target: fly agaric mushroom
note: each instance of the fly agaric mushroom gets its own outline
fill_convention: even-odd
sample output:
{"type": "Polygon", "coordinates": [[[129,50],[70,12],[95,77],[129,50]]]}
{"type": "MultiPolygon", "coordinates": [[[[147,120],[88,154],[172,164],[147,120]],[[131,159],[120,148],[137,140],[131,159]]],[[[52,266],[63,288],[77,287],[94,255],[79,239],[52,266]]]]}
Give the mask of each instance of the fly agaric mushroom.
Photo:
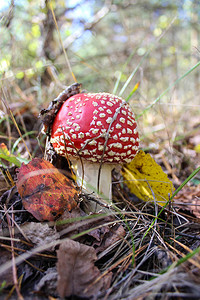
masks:
{"type": "Polygon", "coordinates": [[[126,101],[116,96],[106,93],[85,93],[81,94],[77,94],[69,98],[62,106],[57,114],[52,126],[51,135],[51,142],[57,154],[64,156],[68,156],[71,161],[77,177],[79,186],[83,183],[82,187],[89,192],[97,192],[103,195],[106,200],[112,200],[111,177],[111,171],[118,165],[124,163],[129,163],[137,153],[139,145],[139,140],[136,123],[134,115],[126,101]]]}

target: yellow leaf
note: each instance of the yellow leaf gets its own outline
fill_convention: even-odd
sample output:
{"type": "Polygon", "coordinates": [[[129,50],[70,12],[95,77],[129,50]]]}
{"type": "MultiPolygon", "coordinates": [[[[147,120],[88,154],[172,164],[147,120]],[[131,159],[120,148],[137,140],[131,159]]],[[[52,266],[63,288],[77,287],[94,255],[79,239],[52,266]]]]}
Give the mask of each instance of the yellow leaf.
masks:
{"type": "Polygon", "coordinates": [[[139,151],[131,163],[126,165],[123,169],[122,173],[127,185],[132,193],[136,195],[139,198],[145,201],[156,202],[159,206],[164,206],[169,199],[172,194],[174,190],[173,184],[168,178],[166,174],[162,170],[162,169],[154,160],[149,154],[145,154],[143,151],[139,151]]]}

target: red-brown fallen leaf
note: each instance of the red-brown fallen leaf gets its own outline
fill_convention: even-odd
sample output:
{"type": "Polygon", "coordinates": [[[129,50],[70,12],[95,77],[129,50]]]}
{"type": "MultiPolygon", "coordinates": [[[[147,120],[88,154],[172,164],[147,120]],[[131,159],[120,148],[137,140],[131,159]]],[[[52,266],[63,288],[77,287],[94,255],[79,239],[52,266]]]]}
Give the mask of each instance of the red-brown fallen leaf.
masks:
{"type": "Polygon", "coordinates": [[[61,245],[57,253],[58,261],[57,265],[58,275],[58,283],[57,287],[59,295],[63,298],[73,295],[80,297],[88,298],[94,296],[98,297],[98,293],[103,289],[106,290],[110,285],[112,273],[108,273],[106,277],[103,277],[99,280],[97,280],[101,274],[98,268],[94,264],[97,258],[96,253],[94,248],[69,239],[66,239],[61,245]]]}
{"type": "Polygon", "coordinates": [[[72,181],[66,177],[56,168],[49,162],[39,158],[35,158],[26,165],[24,163],[18,170],[17,178],[18,178],[16,185],[19,193],[22,199],[22,202],[26,210],[30,212],[37,220],[41,221],[45,220],[52,221],[59,217],[66,209],[70,211],[72,209],[77,206],[78,195],[72,181]]]}

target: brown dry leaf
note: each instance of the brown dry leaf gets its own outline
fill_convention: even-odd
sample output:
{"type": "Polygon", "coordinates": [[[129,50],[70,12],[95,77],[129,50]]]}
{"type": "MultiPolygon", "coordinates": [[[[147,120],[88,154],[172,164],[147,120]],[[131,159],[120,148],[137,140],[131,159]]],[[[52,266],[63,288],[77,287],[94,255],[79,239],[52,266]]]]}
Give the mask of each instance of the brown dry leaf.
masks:
{"type": "Polygon", "coordinates": [[[72,181],[66,177],[56,168],[49,162],[39,158],[35,158],[26,165],[22,164],[21,168],[18,171],[17,177],[18,179],[16,184],[19,193],[22,199],[22,202],[26,210],[28,210],[37,220],[41,221],[45,220],[52,221],[59,217],[66,209],[70,211],[73,208],[77,206],[78,195],[72,181]]]}
{"type": "MultiPolygon", "coordinates": [[[[55,241],[59,239],[59,237],[60,237],[58,232],[56,232],[55,228],[54,228],[49,227],[49,225],[45,223],[28,222],[21,225],[21,229],[25,235],[34,245],[38,247],[42,246],[47,245],[53,241],[55,241]]],[[[48,251],[53,251],[54,249],[54,247],[50,247],[52,248],[48,248],[48,251]]]]}
{"type": "Polygon", "coordinates": [[[99,253],[103,251],[112,245],[113,245],[118,241],[124,238],[126,233],[124,227],[120,224],[115,224],[114,226],[110,228],[109,232],[105,234],[105,235],[100,246],[96,248],[96,252],[99,253]]]}
{"type": "Polygon", "coordinates": [[[94,264],[97,259],[96,253],[94,248],[69,239],[68,239],[62,243],[57,253],[58,261],[57,265],[58,275],[58,283],[57,287],[59,295],[63,298],[73,295],[81,297],[88,297],[97,296],[101,289],[109,286],[111,278],[111,273],[106,277],[101,278],[99,281],[95,282],[95,281],[101,274],[98,268],[94,264]]]}
{"type": "Polygon", "coordinates": [[[200,185],[196,186],[185,186],[174,198],[174,204],[180,208],[182,209],[186,209],[193,213],[197,218],[200,218],[200,185]]]}

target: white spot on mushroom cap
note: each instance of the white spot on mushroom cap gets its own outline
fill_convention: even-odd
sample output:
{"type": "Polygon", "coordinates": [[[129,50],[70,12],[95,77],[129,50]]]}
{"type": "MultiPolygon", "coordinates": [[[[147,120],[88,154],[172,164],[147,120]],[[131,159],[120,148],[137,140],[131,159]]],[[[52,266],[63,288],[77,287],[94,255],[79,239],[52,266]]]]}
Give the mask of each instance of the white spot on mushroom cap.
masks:
{"type": "Polygon", "coordinates": [[[117,142],[118,143],[113,143],[109,145],[112,147],[113,147],[117,148],[122,149],[123,147],[121,143],[117,142]]]}
{"type": "Polygon", "coordinates": [[[129,137],[120,137],[120,140],[124,142],[125,142],[129,141],[129,137]]]}
{"type": "Polygon", "coordinates": [[[116,125],[116,129],[120,129],[122,126],[121,125],[117,123],[116,125]]]}
{"type": "Polygon", "coordinates": [[[106,114],[104,113],[100,113],[99,116],[101,118],[105,118],[106,114]]]}
{"type": "Polygon", "coordinates": [[[90,126],[95,125],[95,120],[91,120],[93,121],[90,123],[90,126]]]}
{"type": "Polygon", "coordinates": [[[127,132],[128,134],[132,134],[132,130],[129,128],[127,128],[127,132]]]}
{"type": "Polygon", "coordinates": [[[98,144],[98,149],[99,151],[103,151],[104,147],[104,145],[98,144]]]}
{"type": "Polygon", "coordinates": [[[111,150],[111,151],[108,152],[109,157],[110,156],[113,156],[117,153],[115,152],[111,150]]]}
{"type": "Polygon", "coordinates": [[[99,131],[99,129],[97,128],[93,128],[91,129],[90,129],[93,134],[97,134],[99,131]]]}
{"type": "Polygon", "coordinates": [[[122,117],[118,120],[120,120],[120,122],[124,124],[125,122],[125,118],[122,117]]]}
{"type": "Polygon", "coordinates": [[[138,148],[137,146],[136,146],[132,146],[132,150],[136,150],[137,152],[138,148]]]}
{"type": "MultiPolygon", "coordinates": [[[[96,145],[97,143],[97,141],[93,139],[94,140],[92,140],[88,143],[91,145],[96,145]]],[[[97,150],[95,149],[94,149],[95,151],[97,150]]]]}
{"type": "Polygon", "coordinates": [[[133,160],[129,158],[125,158],[124,161],[127,163],[129,163],[133,160]]]}
{"type": "Polygon", "coordinates": [[[131,121],[127,120],[127,124],[131,126],[133,126],[133,123],[131,121]]]}
{"type": "Polygon", "coordinates": [[[136,142],[135,138],[131,137],[130,136],[130,140],[133,144],[134,143],[136,142]]]}
{"type": "Polygon", "coordinates": [[[93,106],[96,106],[94,107],[98,106],[98,103],[94,101],[92,102],[93,106]]]}
{"type": "Polygon", "coordinates": [[[109,117],[106,119],[106,123],[109,123],[107,124],[111,123],[112,119],[113,118],[109,117]]]}
{"type": "Polygon", "coordinates": [[[89,157],[86,159],[93,162],[97,162],[97,159],[93,157],[89,157]]]}
{"type": "Polygon", "coordinates": [[[97,126],[102,126],[103,125],[101,121],[97,121],[97,126]]]}
{"type": "Polygon", "coordinates": [[[79,132],[81,133],[78,133],[78,138],[82,138],[80,139],[84,138],[85,134],[83,132],[79,132]]]}

